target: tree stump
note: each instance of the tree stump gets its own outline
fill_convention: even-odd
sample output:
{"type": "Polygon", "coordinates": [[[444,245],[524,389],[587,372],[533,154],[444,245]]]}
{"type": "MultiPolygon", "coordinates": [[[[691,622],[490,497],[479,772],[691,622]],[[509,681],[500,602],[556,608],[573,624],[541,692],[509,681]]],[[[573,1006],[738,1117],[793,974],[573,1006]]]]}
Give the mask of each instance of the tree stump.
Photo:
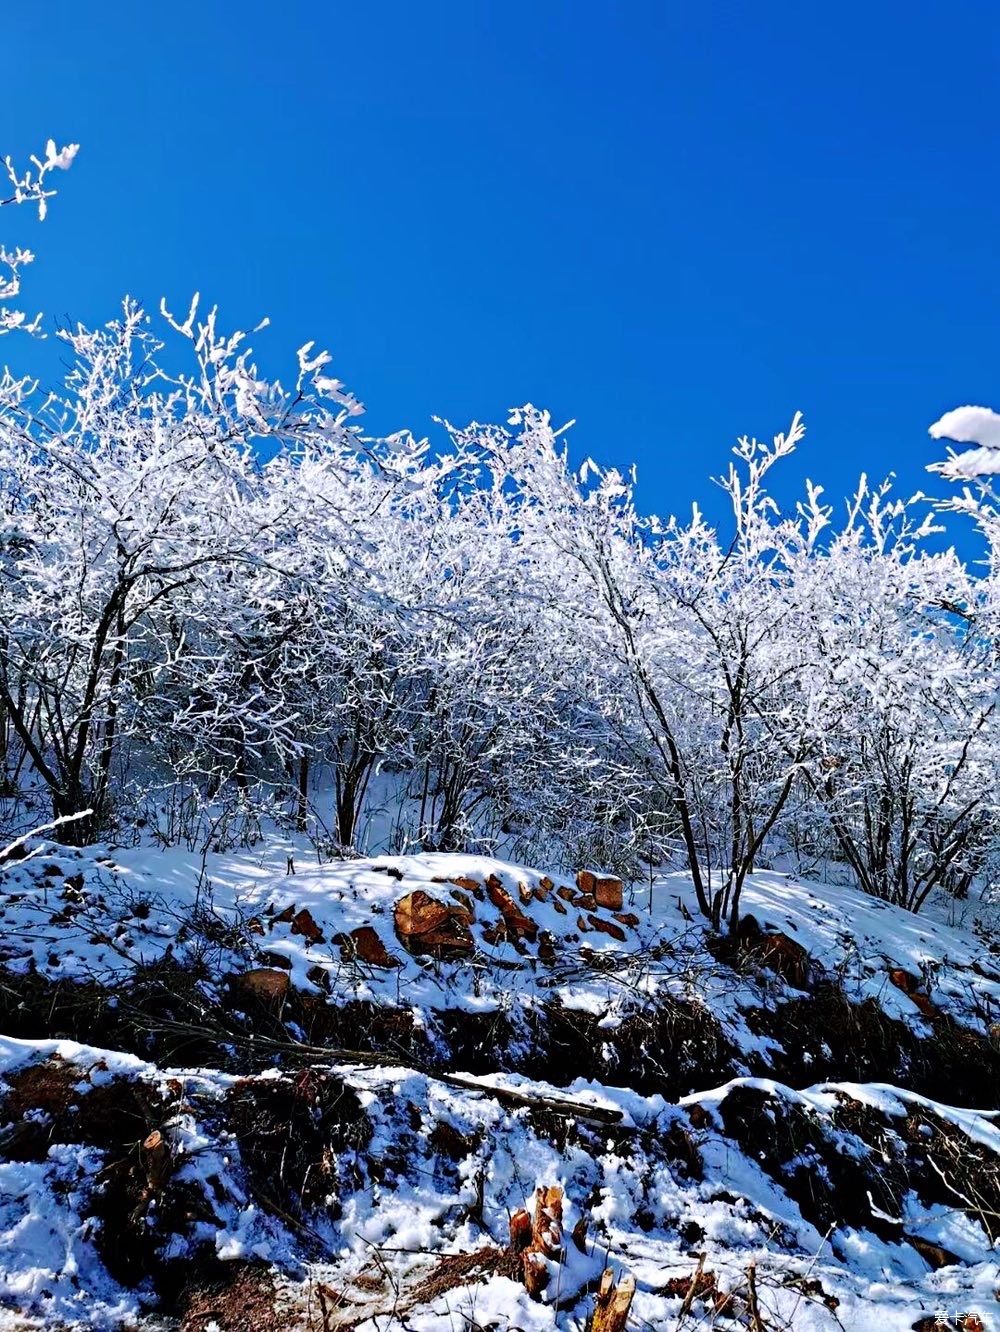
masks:
{"type": "Polygon", "coordinates": [[[536,1190],[533,1218],[525,1209],[520,1209],[512,1215],[510,1222],[510,1248],[520,1255],[523,1281],[530,1295],[537,1299],[546,1288],[550,1279],[549,1261],[560,1261],[562,1257],[562,1224],[563,1192],[561,1187],[540,1185],[536,1190]]]}
{"type": "Polygon", "coordinates": [[[608,1267],[602,1275],[596,1298],[594,1311],[588,1326],[588,1332],[625,1332],[626,1324],[635,1291],[635,1279],[630,1275],[623,1276],[619,1282],[615,1282],[613,1271],[608,1267]]]}

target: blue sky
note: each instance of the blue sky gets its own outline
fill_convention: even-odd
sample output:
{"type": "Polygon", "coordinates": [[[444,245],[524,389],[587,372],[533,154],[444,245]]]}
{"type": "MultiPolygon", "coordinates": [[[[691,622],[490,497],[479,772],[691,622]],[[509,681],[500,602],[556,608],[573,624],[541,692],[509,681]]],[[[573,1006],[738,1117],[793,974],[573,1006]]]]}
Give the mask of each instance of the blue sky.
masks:
{"type": "Polygon", "coordinates": [[[929,484],[922,467],[938,453],[925,428],[944,410],[966,400],[1000,406],[1000,190],[997,80],[1000,10],[995,3],[750,4],[388,3],[19,3],[6,7],[2,150],[22,157],[52,136],[84,145],[44,226],[4,209],[2,236],[37,250],[24,304],[89,322],[111,316],[123,292],[181,307],[197,287],[238,327],[271,316],[261,359],[279,371],[308,337],[334,351],[336,371],[367,404],[371,430],[428,429],[435,412],[457,421],[500,419],[509,405],[531,400],[577,422],[573,450],[613,462],[637,461],[644,507],[675,512],[708,495],[738,433],[773,434],[801,408],[810,431],[783,484],[792,491],[807,473],[841,496],[863,467],[876,476],[894,469],[907,489],[929,484]]]}

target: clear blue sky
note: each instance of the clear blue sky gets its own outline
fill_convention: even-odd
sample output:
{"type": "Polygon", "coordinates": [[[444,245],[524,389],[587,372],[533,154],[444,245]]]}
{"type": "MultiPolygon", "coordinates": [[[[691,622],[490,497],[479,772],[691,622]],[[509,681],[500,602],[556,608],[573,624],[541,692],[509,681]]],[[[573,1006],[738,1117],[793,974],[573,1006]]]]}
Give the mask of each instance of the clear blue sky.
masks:
{"type": "Polygon", "coordinates": [[[1000,138],[1000,9],[994,1],[937,3],[545,3],[302,3],[77,3],[15,0],[5,11],[2,149],[23,157],[50,136],[84,145],[45,225],[5,209],[2,236],[37,249],[24,303],[85,322],[111,316],[123,292],[181,307],[195,287],[220,304],[227,323],[242,327],[270,314],[264,361],[273,371],[309,337],[334,351],[336,371],[368,405],[371,430],[427,429],[435,412],[458,421],[501,418],[509,405],[530,400],[577,421],[575,452],[637,465],[646,508],[683,511],[723,466],[737,433],[773,434],[801,407],[811,429],[787,484],[808,473],[840,496],[862,467],[923,487],[923,465],[937,455],[925,427],[945,409],[967,400],[1000,406],[1000,138]]]}

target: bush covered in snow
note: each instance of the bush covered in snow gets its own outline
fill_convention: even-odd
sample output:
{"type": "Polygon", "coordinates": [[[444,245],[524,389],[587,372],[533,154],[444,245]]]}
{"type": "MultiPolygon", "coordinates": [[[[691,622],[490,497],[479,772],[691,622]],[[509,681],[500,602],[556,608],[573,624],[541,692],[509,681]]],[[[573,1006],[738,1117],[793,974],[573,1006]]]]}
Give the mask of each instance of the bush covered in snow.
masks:
{"type": "MultiPolygon", "coordinates": [[[[801,418],[769,445],[743,438],[721,483],[732,504],[730,527],[642,514],[629,477],[588,461],[576,471],[546,413],[523,406],[504,427],[444,428],[440,450],[406,433],[372,440],[356,424],[362,406],[329,371],[329,355],[304,345],[288,385],[261,376],[244,333],[229,333],[195,300],[184,319],[163,312],[162,333],[133,301],[106,328],[60,330],[73,361],[63,389],[50,394],[8,372],[0,385],[0,752],[4,819],[17,831],[47,802],[56,816],[94,811],[73,826],[84,841],[152,823],[165,842],[252,839],[259,813],[279,809],[331,847],[506,849],[638,873],[641,863],[679,854],[693,875],[699,908],[717,924],[736,919],[746,873],[782,853],[844,867],[867,892],[916,909],[936,885],[963,893],[994,851],[997,727],[995,683],[997,574],[975,579],[952,552],[931,552],[932,510],[863,480],[841,523],[816,486],[788,513],[767,493],[769,475],[802,439],[801,418]]],[[[9,169],[17,200],[45,205],[47,172],[69,165],[76,150],[51,147],[32,175],[9,169]]],[[[994,548],[992,509],[980,500],[975,511],[994,548]]]]}
{"type": "MultiPolygon", "coordinates": [[[[587,461],[578,469],[546,413],[526,404],[501,425],[439,426],[439,441],[365,435],[358,402],[307,342],[287,383],[263,375],[244,332],[228,333],[196,297],[185,316],[149,317],[133,300],[105,327],[60,329],[71,367],[55,392],[6,370],[0,380],[0,842],[0,1171],[0,1328],[330,1332],[616,1332],[658,1330],[981,1332],[998,1284],[1000,972],[983,896],[997,865],[999,513],[985,482],[947,503],[977,523],[990,555],[982,575],[938,547],[934,505],[862,479],[841,520],[815,484],[789,509],[778,506],[770,479],[805,433],[799,416],[769,443],[742,438],[720,483],[731,508],[725,525],[643,513],[630,475],[587,461]]],[[[999,472],[997,416],[970,406],[944,416],[931,433],[978,446],[936,468],[967,483],[999,472]]],[[[49,145],[24,171],[7,162],[11,203],[45,208],[77,148],[49,145]]],[[[0,301],[18,298],[29,251],[0,248],[0,301]]],[[[0,331],[43,335],[42,321],[0,306],[0,331]]]]}

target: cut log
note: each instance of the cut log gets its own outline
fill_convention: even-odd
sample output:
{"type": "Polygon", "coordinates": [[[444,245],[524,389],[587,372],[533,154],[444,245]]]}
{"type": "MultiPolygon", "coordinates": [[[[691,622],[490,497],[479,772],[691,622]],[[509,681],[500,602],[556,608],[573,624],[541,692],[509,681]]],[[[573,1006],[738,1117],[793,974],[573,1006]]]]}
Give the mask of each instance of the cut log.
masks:
{"type": "Polygon", "coordinates": [[[614,876],[597,877],[593,892],[598,906],[615,911],[621,911],[623,907],[623,885],[622,880],[614,876]]]}
{"type": "MultiPolygon", "coordinates": [[[[545,1095],[531,1094],[507,1088],[482,1083],[470,1075],[446,1073],[430,1074],[437,1081],[466,1090],[478,1092],[497,1100],[500,1104],[546,1110],[561,1117],[572,1118],[587,1123],[621,1126],[624,1117],[621,1111],[590,1105],[573,1100],[545,1095]]],[[[372,1065],[387,1064],[391,1062],[388,1056],[374,1057],[365,1055],[365,1063],[372,1065]]]]}
{"type": "Polygon", "coordinates": [[[355,928],[348,934],[337,934],[332,941],[339,945],[343,960],[348,961],[357,959],[368,964],[388,969],[400,966],[400,960],[389,953],[373,926],[366,925],[355,928]]]}
{"type": "Polygon", "coordinates": [[[490,900],[500,911],[510,937],[527,939],[533,941],[538,935],[538,924],[523,912],[511,895],[493,875],[487,883],[487,890],[490,900]]]}
{"type": "Polygon", "coordinates": [[[441,902],[419,889],[398,900],[394,908],[394,926],[401,943],[411,953],[417,955],[424,954],[441,959],[469,956],[475,948],[470,929],[471,917],[469,912],[461,907],[441,902]]]}
{"type": "MultiPolygon", "coordinates": [[[[247,1035],[223,1026],[212,1027],[191,1022],[180,1022],[161,1017],[149,1026],[141,1009],[129,1009],[141,1030],[173,1033],[225,1042],[242,1048],[265,1049],[279,1053],[288,1061],[301,1060],[313,1068],[325,1068],[333,1064],[351,1064],[368,1068],[400,1067],[399,1056],[391,1053],[380,1054],[337,1047],[319,1046],[272,1037],[260,1032],[247,1035]]],[[[572,1120],[631,1131],[621,1111],[565,1098],[529,1093],[481,1081],[470,1075],[435,1071],[411,1061],[406,1067],[436,1082],[480,1094],[503,1105],[532,1108],[572,1120]]]]}
{"type": "Polygon", "coordinates": [[[256,968],[242,974],[230,976],[228,982],[230,995],[237,1004],[249,1005],[251,1009],[259,1006],[272,1011],[279,1009],[287,997],[290,987],[290,980],[287,971],[267,968],[256,968]]]}

